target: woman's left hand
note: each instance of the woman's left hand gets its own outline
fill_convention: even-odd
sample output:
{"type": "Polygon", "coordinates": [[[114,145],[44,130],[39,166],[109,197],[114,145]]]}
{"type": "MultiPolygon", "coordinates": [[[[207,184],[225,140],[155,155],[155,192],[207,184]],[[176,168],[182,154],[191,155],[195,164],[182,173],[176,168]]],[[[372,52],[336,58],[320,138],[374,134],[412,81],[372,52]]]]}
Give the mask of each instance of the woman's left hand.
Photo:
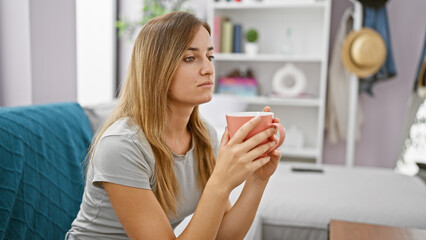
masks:
{"type": "MultiPolygon", "coordinates": [[[[279,148],[278,148],[267,154],[271,157],[270,161],[260,168],[254,172],[252,176],[257,178],[257,179],[266,181],[269,180],[270,176],[274,173],[277,167],[280,160],[282,154],[279,148]]],[[[271,110],[269,106],[265,106],[263,110],[265,112],[270,112],[270,110],[271,110]]],[[[273,122],[278,123],[279,123],[279,119],[274,117],[273,122]]],[[[277,139],[274,140],[277,142],[277,139]]]]}

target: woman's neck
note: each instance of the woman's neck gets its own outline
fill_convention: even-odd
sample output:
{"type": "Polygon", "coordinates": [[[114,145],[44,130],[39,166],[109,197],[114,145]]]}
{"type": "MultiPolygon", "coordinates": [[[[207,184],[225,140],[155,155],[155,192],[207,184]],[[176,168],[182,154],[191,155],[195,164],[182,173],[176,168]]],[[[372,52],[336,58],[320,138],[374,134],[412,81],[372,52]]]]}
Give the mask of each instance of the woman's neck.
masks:
{"type": "Polygon", "coordinates": [[[166,143],[171,150],[175,153],[180,155],[184,155],[191,147],[191,135],[188,129],[188,125],[189,119],[192,113],[193,108],[180,109],[168,107],[168,123],[166,135],[166,143]]]}

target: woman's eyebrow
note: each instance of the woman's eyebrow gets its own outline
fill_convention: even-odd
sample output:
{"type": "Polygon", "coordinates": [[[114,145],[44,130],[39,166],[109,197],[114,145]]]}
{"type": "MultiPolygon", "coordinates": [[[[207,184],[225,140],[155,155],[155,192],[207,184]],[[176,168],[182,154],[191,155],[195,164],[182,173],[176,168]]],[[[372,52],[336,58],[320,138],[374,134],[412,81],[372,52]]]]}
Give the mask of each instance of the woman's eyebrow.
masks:
{"type": "MultiPolygon", "coordinates": [[[[199,51],[199,48],[191,47],[190,47],[186,50],[195,51],[199,51]]],[[[208,50],[208,51],[212,51],[214,48],[213,47],[209,47],[208,50]]]]}

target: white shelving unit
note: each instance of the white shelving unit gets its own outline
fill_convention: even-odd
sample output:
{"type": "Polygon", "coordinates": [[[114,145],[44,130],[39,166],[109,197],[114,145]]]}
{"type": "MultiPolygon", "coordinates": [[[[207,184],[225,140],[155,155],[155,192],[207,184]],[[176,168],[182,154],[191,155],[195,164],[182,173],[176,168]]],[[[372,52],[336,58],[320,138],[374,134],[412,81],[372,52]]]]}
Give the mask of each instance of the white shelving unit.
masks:
{"type": "Polygon", "coordinates": [[[251,62],[249,61],[266,62],[281,62],[285,61],[290,62],[319,62],[323,61],[322,56],[318,56],[298,55],[287,56],[280,54],[259,54],[255,56],[249,56],[243,53],[217,53],[215,56],[215,60],[220,61],[244,61],[251,62]]]}
{"type": "Polygon", "coordinates": [[[308,1],[300,0],[302,1],[292,0],[289,1],[283,0],[281,2],[275,1],[263,1],[249,2],[251,1],[245,2],[244,1],[238,2],[213,2],[213,7],[215,10],[224,9],[260,9],[283,8],[323,8],[325,5],[325,1],[308,1]]]}
{"type": "MultiPolygon", "coordinates": [[[[235,101],[247,103],[245,111],[260,111],[266,105],[271,106],[272,110],[286,128],[295,126],[304,133],[304,147],[294,148],[284,145],[282,150],[284,160],[297,161],[308,161],[318,164],[322,164],[322,154],[324,135],[324,123],[328,61],[331,8],[331,0],[303,0],[297,1],[293,0],[244,2],[216,2],[212,0],[209,4],[209,11],[208,20],[213,29],[214,16],[228,17],[232,22],[241,24],[243,36],[248,28],[256,28],[259,33],[259,54],[255,56],[249,56],[243,53],[215,53],[216,80],[228,74],[233,70],[242,66],[252,69],[259,85],[259,96],[252,97],[240,96],[234,96],[235,101]],[[272,97],[272,79],[275,72],[289,62],[304,72],[307,80],[306,97],[292,98],[272,97]],[[280,46],[284,40],[287,29],[291,29],[292,34],[293,48],[291,54],[280,54],[280,46]]],[[[214,97],[222,97],[219,93],[214,97]]],[[[245,40],[242,36],[243,47],[245,40]]]]}

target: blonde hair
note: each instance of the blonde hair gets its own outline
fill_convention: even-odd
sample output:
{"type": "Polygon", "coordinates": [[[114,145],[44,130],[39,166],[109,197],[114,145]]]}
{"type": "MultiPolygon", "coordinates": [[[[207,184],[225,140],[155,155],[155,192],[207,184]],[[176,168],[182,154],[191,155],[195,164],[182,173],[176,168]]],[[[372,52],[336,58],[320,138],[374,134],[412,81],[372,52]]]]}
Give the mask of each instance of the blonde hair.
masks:
{"type": "MultiPolygon", "coordinates": [[[[157,184],[155,192],[160,205],[168,216],[177,215],[176,206],[178,197],[181,193],[174,170],[174,159],[171,151],[165,141],[167,122],[167,95],[171,82],[185,51],[189,46],[200,27],[204,27],[210,33],[210,28],[208,24],[200,20],[190,13],[184,12],[173,12],[152,19],[146,23],[137,36],[134,46],[131,60],[125,83],[119,97],[118,103],[100,131],[96,135],[89,152],[89,159],[91,159],[102,134],[117,120],[124,117],[130,117],[138,124],[145,134],[147,139],[151,146],[155,159],[155,175],[157,184]]],[[[199,115],[197,105],[189,118],[188,128],[192,135],[195,155],[198,166],[198,183],[201,191],[204,188],[213,170],[215,163],[215,158],[209,134],[199,115]]]]}

